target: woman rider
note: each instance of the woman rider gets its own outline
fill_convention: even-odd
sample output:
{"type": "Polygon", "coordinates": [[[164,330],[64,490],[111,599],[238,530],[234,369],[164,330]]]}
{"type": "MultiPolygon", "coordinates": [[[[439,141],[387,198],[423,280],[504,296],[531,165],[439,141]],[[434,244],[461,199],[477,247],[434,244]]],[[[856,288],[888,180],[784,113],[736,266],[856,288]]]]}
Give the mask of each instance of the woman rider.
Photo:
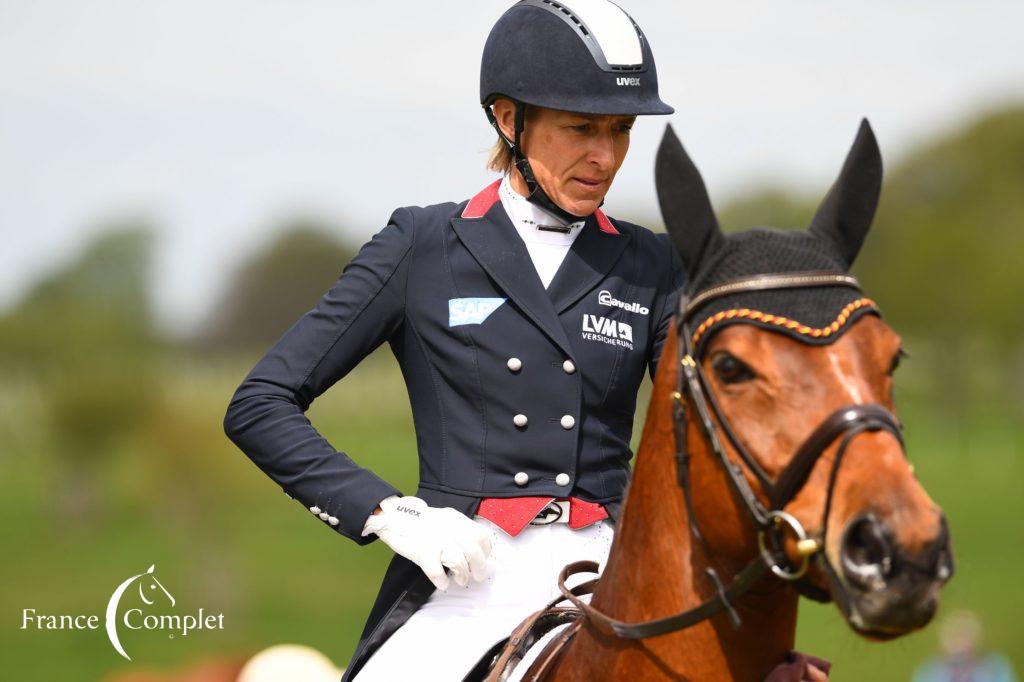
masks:
{"type": "Polygon", "coordinates": [[[488,36],[482,58],[480,102],[500,137],[490,165],[504,175],[468,201],[399,209],[343,270],[334,286],[278,340],[237,388],[225,416],[225,432],[255,464],[328,527],[362,545],[379,538],[396,551],[343,680],[459,680],[486,649],[556,593],[555,574],[569,560],[605,560],[629,474],[630,444],[637,391],[646,370],[652,378],[682,282],[681,265],[666,236],[606,215],[599,209],[625,156],[635,116],[674,112],[659,98],[654,60],[643,32],[624,11],[608,0],[522,0],[505,12],[488,36]],[[386,340],[403,372],[412,408],[420,466],[420,488],[409,497],[329,444],[303,415],[312,402],[386,340]]]}

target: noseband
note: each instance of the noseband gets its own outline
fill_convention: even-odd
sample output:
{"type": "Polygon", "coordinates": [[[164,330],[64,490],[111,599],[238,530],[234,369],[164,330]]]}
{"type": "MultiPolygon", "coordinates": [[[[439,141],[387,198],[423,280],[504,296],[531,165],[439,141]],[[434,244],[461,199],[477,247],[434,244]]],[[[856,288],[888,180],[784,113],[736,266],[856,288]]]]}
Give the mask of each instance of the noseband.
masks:
{"type": "Polygon", "coordinates": [[[565,585],[566,577],[578,572],[597,572],[598,564],[592,561],[577,561],[565,567],[559,577],[560,592],[601,628],[622,638],[641,639],[684,629],[724,611],[737,629],[742,623],[732,603],[770,571],[774,576],[793,583],[798,592],[818,601],[827,601],[830,595],[804,578],[813,558],[830,578],[841,610],[848,614],[850,599],[824,554],[826,532],[839,466],[850,442],[859,432],[884,430],[893,434],[903,447],[902,425],[892,412],[878,403],[848,405],[833,412],[808,436],[774,482],[739,440],[717,402],[695,353],[690,321],[695,309],[713,299],[741,292],[802,287],[845,286],[861,290],[856,279],[846,274],[824,271],[766,274],[734,280],[699,292],[691,298],[681,292],[676,320],[679,353],[676,391],[672,395],[678,484],[682,490],[692,533],[702,541],[710,562],[715,560],[694,516],[689,473],[690,454],[687,447],[685,414],[689,397],[703,434],[757,529],[758,554],[725,586],[713,567],[705,570],[717,593],[714,597],[689,610],[668,617],[640,623],[628,623],[611,618],[579,598],[595,586],[597,578],[569,590],[565,585]],[[783,509],[803,489],[814,466],[832,442],[842,435],[830,472],[820,531],[816,536],[809,535],[798,520],[783,509]],[[767,508],[758,498],[744,473],[744,467],[727,456],[718,427],[757,480],[769,501],[767,508]],[[794,534],[800,562],[793,566],[783,548],[786,532],[794,534]]]}

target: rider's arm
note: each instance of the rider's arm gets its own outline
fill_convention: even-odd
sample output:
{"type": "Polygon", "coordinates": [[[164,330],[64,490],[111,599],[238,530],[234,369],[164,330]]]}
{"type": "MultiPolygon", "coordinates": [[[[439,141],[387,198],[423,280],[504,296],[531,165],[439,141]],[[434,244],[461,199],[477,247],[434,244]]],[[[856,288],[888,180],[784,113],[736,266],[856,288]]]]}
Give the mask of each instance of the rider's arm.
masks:
{"type": "Polygon", "coordinates": [[[362,545],[375,540],[377,535],[361,535],[366,521],[382,499],[402,493],[371,471],[356,464],[348,455],[335,449],[311,424],[305,414],[313,401],[401,328],[405,311],[405,295],[414,236],[413,215],[407,208],[394,211],[388,225],[376,234],[343,269],[335,285],[274,344],[235,391],[224,418],[225,433],[242,451],[289,495],[308,509],[315,508],[325,524],[362,545]]]}

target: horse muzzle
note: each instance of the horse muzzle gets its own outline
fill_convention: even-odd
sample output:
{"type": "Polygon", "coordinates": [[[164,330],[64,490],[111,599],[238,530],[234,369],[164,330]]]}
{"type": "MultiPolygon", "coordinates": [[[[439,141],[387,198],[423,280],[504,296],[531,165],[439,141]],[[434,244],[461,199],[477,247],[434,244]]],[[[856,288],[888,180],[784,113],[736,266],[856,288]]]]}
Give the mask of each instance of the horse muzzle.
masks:
{"type": "Polygon", "coordinates": [[[858,515],[847,522],[840,540],[838,555],[839,570],[830,571],[834,590],[843,591],[843,598],[837,600],[844,609],[850,625],[860,634],[873,639],[890,639],[923,627],[931,620],[937,609],[940,588],[953,576],[953,564],[948,525],[944,515],[939,513],[938,532],[913,550],[898,542],[892,528],[882,519],[869,512],[858,515]]]}

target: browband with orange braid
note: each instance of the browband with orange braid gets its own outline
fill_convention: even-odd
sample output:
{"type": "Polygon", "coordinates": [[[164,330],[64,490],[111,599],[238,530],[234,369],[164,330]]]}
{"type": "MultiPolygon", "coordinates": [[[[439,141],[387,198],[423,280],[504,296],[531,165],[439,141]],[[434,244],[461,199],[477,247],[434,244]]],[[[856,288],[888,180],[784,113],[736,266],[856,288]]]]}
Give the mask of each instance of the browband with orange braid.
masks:
{"type": "Polygon", "coordinates": [[[746,308],[725,310],[710,316],[701,323],[695,331],[692,337],[692,343],[695,347],[698,341],[711,326],[724,320],[739,318],[744,318],[780,326],[796,332],[817,338],[826,337],[836,332],[846,323],[853,312],[866,306],[878,310],[876,303],[871,298],[861,298],[851,302],[843,308],[835,320],[827,326],[819,328],[812,328],[794,320],[746,308]]]}

